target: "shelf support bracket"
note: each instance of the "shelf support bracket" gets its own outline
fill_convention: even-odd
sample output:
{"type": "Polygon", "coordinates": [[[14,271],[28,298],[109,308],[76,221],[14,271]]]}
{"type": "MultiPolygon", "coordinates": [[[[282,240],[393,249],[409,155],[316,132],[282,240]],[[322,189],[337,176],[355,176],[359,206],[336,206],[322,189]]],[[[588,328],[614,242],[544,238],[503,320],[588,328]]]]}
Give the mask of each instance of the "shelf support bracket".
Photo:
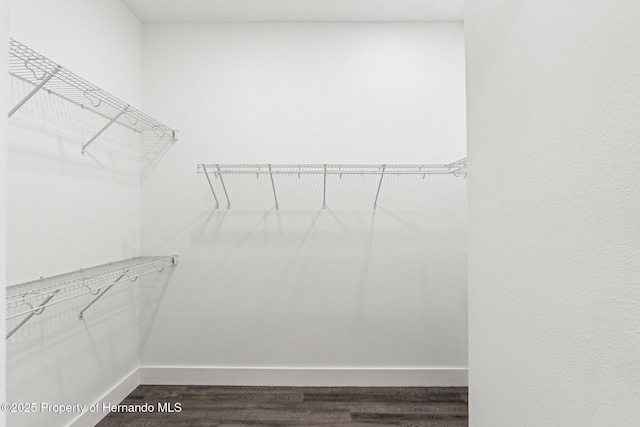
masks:
{"type": "Polygon", "coordinates": [[[205,175],[211,190],[215,200],[216,204],[215,209],[218,209],[219,207],[219,202],[215,192],[213,186],[209,177],[209,173],[208,173],[205,168],[205,175]]]}
{"type": "Polygon", "coordinates": [[[450,172],[452,174],[456,177],[459,177],[466,178],[467,174],[467,159],[466,157],[464,158],[459,160],[453,163],[446,165],[450,172]]]}
{"type": "Polygon", "coordinates": [[[10,337],[19,329],[25,324],[34,316],[42,314],[44,310],[46,305],[49,301],[55,297],[59,290],[56,290],[41,303],[38,308],[34,310],[28,315],[17,325],[6,335],[6,340],[10,337]]]}
{"type": "Polygon", "coordinates": [[[218,175],[220,178],[221,183],[224,191],[225,196],[227,200],[228,205],[228,209],[232,208],[231,207],[230,201],[228,195],[225,184],[224,183],[223,178],[219,165],[216,165],[218,171],[218,175]]]}
{"type": "Polygon", "coordinates": [[[59,66],[51,72],[47,74],[37,86],[28,94],[8,113],[8,117],[10,117],[20,108],[52,78],[60,70],[59,66]]]}
{"type": "Polygon", "coordinates": [[[270,177],[275,201],[275,209],[277,210],[279,209],[276,192],[273,177],[272,172],[271,165],[268,165],[270,177]]]}
{"type": "Polygon", "coordinates": [[[328,165],[324,164],[324,175],[323,194],[323,209],[326,209],[326,179],[327,175],[326,172],[327,166],[328,165]]]}
{"type": "Polygon", "coordinates": [[[386,167],[386,165],[382,165],[382,168],[381,175],[377,191],[376,196],[374,203],[374,207],[373,205],[374,211],[377,207],[377,202],[379,195],[382,182],[384,176],[384,172],[386,167]]]}
{"type": "Polygon", "coordinates": [[[117,279],[108,286],[89,303],[85,308],[80,311],[79,316],[79,320],[83,320],[83,316],[84,312],[106,293],[122,279],[126,274],[126,272],[122,274],[121,274],[117,279]]]}
{"type": "Polygon", "coordinates": [[[109,127],[123,114],[127,112],[129,106],[127,105],[126,107],[115,116],[101,129],[88,141],[84,144],[82,146],[82,154],[86,153],[85,152],[85,149],[109,127]]]}

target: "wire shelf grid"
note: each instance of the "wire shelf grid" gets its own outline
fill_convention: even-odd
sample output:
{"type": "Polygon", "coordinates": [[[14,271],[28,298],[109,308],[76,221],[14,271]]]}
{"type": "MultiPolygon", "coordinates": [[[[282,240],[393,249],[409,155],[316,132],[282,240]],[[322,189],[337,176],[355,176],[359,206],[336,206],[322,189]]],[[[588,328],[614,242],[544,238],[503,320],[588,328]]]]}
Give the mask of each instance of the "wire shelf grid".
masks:
{"type": "Polygon", "coordinates": [[[436,174],[453,174],[458,176],[466,174],[466,158],[450,164],[389,164],[385,165],[359,164],[197,164],[198,173],[217,174],[250,174],[295,175],[310,174],[325,175],[346,174],[365,175],[369,174],[378,175],[413,175],[436,174]]]}
{"type": "Polygon", "coordinates": [[[170,256],[151,256],[139,257],[63,274],[7,287],[6,308],[7,312],[13,312],[5,318],[10,319],[31,313],[39,314],[44,308],[87,294],[98,295],[101,290],[111,286],[129,281],[134,281],[139,277],[151,273],[163,271],[166,267],[170,267],[177,264],[177,255],[170,256]],[[55,296],[55,300],[50,300],[55,296]]]}
{"type": "Polygon", "coordinates": [[[39,89],[43,89],[68,101],[109,120],[107,127],[113,122],[137,132],[153,132],[159,139],[168,135],[173,141],[177,138],[175,130],[126,103],[118,98],[19,42],[10,38],[9,54],[9,71],[10,75],[35,87],[33,91],[8,114],[11,115],[34,93],[39,89]]]}
{"type": "Polygon", "coordinates": [[[224,182],[223,175],[232,174],[259,175],[269,175],[276,210],[279,209],[278,194],[273,175],[297,175],[299,179],[301,175],[323,175],[323,194],[322,207],[326,209],[327,175],[375,175],[379,177],[373,208],[376,209],[384,175],[422,175],[423,179],[427,175],[450,175],[466,178],[467,172],[466,157],[450,164],[382,164],[378,165],[364,164],[197,164],[197,172],[205,175],[210,189],[215,201],[215,209],[220,208],[220,201],[210,177],[219,178],[227,204],[227,208],[231,208],[231,202],[227,188],[224,182]]]}

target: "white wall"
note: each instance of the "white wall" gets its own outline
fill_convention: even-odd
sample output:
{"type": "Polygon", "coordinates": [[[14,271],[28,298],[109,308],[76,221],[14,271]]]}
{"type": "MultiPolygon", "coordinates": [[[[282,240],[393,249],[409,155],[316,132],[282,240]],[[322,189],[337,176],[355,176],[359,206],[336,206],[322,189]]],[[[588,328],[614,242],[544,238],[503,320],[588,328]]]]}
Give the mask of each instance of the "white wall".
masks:
{"type": "MultiPolygon", "coordinates": [[[[7,120],[3,114],[0,118],[0,301],[5,301],[6,273],[6,163],[7,120]]],[[[6,375],[5,360],[6,350],[4,342],[0,346],[0,402],[6,402],[6,375]]],[[[4,0],[0,0],[0,40],[7,40],[8,36],[8,23],[9,11],[8,2],[4,0]]],[[[8,92],[8,78],[7,73],[2,72],[0,75],[0,100],[5,106],[9,97],[8,92]]],[[[0,47],[0,57],[2,60],[0,70],[7,69],[8,45],[5,44],[0,47]]],[[[5,336],[5,317],[0,315],[0,336],[5,336]]],[[[5,413],[0,413],[0,425],[5,425],[5,413]]]]}
{"type": "Polygon", "coordinates": [[[640,263],[640,167],[640,2],[623,0],[606,2],[517,0],[467,0],[465,16],[467,63],[469,163],[469,323],[470,413],[472,426],[640,426],[640,263]]]}
{"type": "MultiPolygon", "coordinates": [[[[90,146],[86,156],[79,156],[79,147],[88,140],[105,124],[105,120],[84,112],[58,98],[41,93],[11,117],[9,149],[9,223],[8,282],[12,284],[139,254],[139,139],[138,135],[117,125],[90,146]]],[[[30,0],[11,2],[10,36],[135,106],[141,104],[141,24],[124,5],[103,0],[89,4],[80,0],[47,1],[30,0]]],[[[32,88],[12,78],[12,106],[32,88]]]]}
{"type": "MultiPolygon", "coordinates": [[[[7,272],[8,285],[139,255],[140,183],[140,136],[126,129],[112,127],[89,147],[85,156],[80,155],[80,148],[105,122],[67,102],[42,92],[28,102],[9,119],[7,195],[8,199],[7,272]]],[[[139,311],[137,305],[138,291],[133,287],[114,290],[87,312],[84,322],[78,321],[78,312],[90,299],[85,297],[49,308],[40,316],[34,318],[7,341],[7,400],[14,402],[45,402],[53,404],[93,403],[138,366],[139,311]]],[[[89,2],[78,0],[17,0],[10,3],[10,36],[136,106],[141,105],[141,24],[122,3],[105,0],[89,2]]],[[[67,424],[74,415],[34,414],[9,414],[9,425],[48,426],[67,424]]],[[[31,89],[12,77],[9,108],[31,89]]],[[[13,327],[15,319],[6,326],[13,327]]]]}
{"type": "MultiPolygon", "coordinates": [[[[142,248],[144,253],[180,252],[181,263],[169,285],[143,301],[148,320],[142,323],[141,365],[147,367],[251,368],[466,369],[466,181],[452,177],[385,178],[377,212],[372,210],[378,177],[329,177],[326,212],[322,210],[322,177],[276,179],[281,210],[275,212],[268,177],[229,177],[226,183],[234,207],[213,212],[213,200],[204,176],[196,174],[196,163],[305,163],[382,163],[451,162],[465,156],[464,63],[462,24],[148,24],[144,31],[143,91],[144,107],[150,114],[169,118],[181,130],[180,139],[153,169],[143,167],[142,208],[142,248]]],[[[251,372],[243,377],[224,381],[252,383],[251,372]]],[[[291,381],[307,384],[304,373],[291,381]]],[[[219,197],[222,193],[220,182],[215,180],[219,197]]]]}

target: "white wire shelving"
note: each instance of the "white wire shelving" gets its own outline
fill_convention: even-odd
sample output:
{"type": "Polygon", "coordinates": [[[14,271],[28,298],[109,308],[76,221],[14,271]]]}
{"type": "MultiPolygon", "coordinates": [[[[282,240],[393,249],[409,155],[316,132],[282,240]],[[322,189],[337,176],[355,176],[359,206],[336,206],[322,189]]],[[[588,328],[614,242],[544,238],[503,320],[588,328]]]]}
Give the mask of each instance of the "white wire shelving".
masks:
{"type": "Polygon", "coordinates": [[[168,136],[174,142],[177,138],[177,130],[173,129],[130,105],[79,76],[14,39],[10,39],[9,54],[9,71],[10,75],[35,87],[27,95],[10,110],[7,117],[10,117],[34,95],[40,90],[44,90],[49,93],[64,99],[82,108],[93,112],[106,120],[105,125],[93,136],[82,145],[82,152],[102,134],[110,126],[115,123],[139,133],[146,132],[153,132],[159,139],[168,136]]]}
{"type": "Polygon", "coordinates": [[[153,273],[162,272],[165,268],[176,266],[178,262],[178,254],[167,256],[143,256],[106,264],[46,278],[7,287],[6,306],[6,320],[22,317],[24,318],[6,334],[6,340],[33,317],[42,314],[47,307],[84,296],[94,296],[79,313],[79,319],[83,320],[84,312],[113,287],[117,285],[136,281],[138,277],[153,273]]]}
{"type": "Polygon", "coordinates": [[[376,209],[381,187],[385,175],[420,175],[424,177],[428,175],[449,175],[466,178],[467,174],[467,166],[466,157],[450,164],[382,164],[378,165],[362,164],[197,164],[197,172],[205,175],[215,201],[215,208],[219,209],[220,205],[218,196],[215,191],[211,179],[211,174],[215,179],[219,179],[227,202],[227,208],[231,208],[231,203],[223,176],[235,174],[256,175],[269,175],[275,203],[275,209],[279,209],[276,187],[273,177],[275,175],[323,175],[323,200],[322,207],[326,209],[327,175],[376,175],[380,177],[377,188],[373,208],[376,209]]]}

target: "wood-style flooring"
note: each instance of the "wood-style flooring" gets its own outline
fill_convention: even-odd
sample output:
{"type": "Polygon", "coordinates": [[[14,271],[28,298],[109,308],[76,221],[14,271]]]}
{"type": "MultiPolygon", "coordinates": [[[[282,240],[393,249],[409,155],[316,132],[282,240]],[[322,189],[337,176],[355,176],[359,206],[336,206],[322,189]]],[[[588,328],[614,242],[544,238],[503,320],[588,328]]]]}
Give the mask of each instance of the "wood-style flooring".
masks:
{"type": "Polygon", "coordinates": [[[379,388],[369,387],[259,387],[143,385],[136,388],[121,404],[131,405],[147,403],[155,407],[154,413],[110,413],[97,426],[102,427],[130,426],[149,427],[192,427],[217,426],[221,427],[258,426],[311,426],[334,427],[340,426],[363,427],[367,426],[456,427],[468,426],[467,388],[454,387],[440,388],[390,387],[379,388]],[[180,403],[181,412],[158,412],[158,404],[167,405],[175,408],[175,403],[180,403]]]}

